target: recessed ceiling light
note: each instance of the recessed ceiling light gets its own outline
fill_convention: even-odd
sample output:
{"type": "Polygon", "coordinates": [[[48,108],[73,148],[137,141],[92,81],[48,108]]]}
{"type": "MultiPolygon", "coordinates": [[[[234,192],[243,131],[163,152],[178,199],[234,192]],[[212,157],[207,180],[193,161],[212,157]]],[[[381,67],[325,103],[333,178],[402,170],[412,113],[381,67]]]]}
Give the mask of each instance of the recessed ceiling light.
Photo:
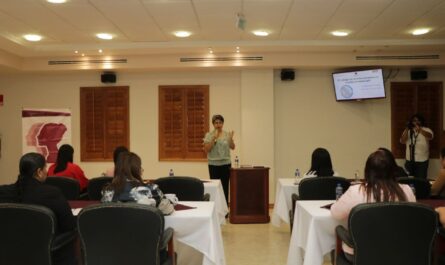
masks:
{"type": "Polygon", "coordinates": [[[98,52],[101,53],[104,51],[101,49],[99,49],[98,52]]]}
{"type": "Polygon", "coordinates": [[[191,35],[191,32],[185,31],[177,31],[173,33],[175,34],[174,35],[177,37],[183,38],[188,37],[191,35]]]}
{"type": "Polygon", "coordinates": [[[113,35],[112,35],[108,33],[100,33],[96,34],[96,36],[97,37],[104,40],[109,40],[113,39],[113,35]]]}
{"type": "Polygon", "coordinates": [[[334,31],[330,33],[335,36],[340,37],[348,36],[349,34],[348,32],[344,31],[334,31]]]}
{"type": "Polygon", "coordinates": [[[76,50],[73,52],[76,54],[78,54],[78,51],[76,50]]]}
{"type": "Polygon", "coordinates": [[[64,3],[67,1],[65,0],[47,0],[47,2],[57,4],[64,3]]]}
{"type": "Polygon", "coordinates": [[[85,56],[84,52],[83,54],[82,52],[81,56],[85,56]]]}
{"type": "Polygon", "coordinates": [[[414,36],[426,34],[430,32],[430,29],[428,28],[418,28],[420,29],[416,29],[412,31],[412,35],[416,35],[414,36]]]}
{"type": "Polygon", "coordinates": [[[34,34],[28,34],[23,36],[26,40],[34,42],[40,41],[42,38],[42,36],[34,34]]]}
{"type": "Polygon", "coordinates": [[[262,36],[260,37],[268,36],[269,34],[268,32],[261,30],[256,30],[258,31],[253,31],[253,34],[257,36],[262,36]]]}

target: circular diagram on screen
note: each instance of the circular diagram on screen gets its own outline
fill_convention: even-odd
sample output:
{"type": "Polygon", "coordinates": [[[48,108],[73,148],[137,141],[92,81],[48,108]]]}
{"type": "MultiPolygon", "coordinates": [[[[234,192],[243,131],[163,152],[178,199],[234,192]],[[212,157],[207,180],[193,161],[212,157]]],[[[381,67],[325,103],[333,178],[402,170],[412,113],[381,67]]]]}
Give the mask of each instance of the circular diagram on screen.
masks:
{"type": "Polygon", "coordinates": [[[353,90],[351,86],[347,85],[343,85],[340,90],[341,94],[344,98],[351,98],[353,95],[353,90]]]}

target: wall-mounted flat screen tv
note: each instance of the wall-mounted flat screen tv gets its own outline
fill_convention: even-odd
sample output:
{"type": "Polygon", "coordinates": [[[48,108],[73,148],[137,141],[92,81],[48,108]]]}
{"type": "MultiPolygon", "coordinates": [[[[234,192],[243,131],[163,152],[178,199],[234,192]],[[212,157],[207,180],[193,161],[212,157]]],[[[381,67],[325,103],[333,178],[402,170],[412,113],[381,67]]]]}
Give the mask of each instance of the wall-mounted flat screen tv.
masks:
{"type": "Polygon", "coordinates": [[[343,72],[333,73],[333,79],[335,91],[336,100],[339,101],[358,100],[369,99],[386,98],[384,83],[383,73],[382,69],[372,69],[370,70],[363,70],[343,72]]]}

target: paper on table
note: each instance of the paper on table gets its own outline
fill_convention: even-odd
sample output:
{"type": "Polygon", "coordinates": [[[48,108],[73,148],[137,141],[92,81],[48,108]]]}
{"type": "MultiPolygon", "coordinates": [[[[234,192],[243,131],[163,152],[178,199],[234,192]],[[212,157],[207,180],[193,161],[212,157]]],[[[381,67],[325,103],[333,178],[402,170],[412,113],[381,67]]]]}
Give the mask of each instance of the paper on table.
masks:
{"type": "Polygon", "coordinates": [[[83,209],[81,208],[76,208],[72,209],[72,214],[75,216],[79,215],[77,214],[83,209]]]}

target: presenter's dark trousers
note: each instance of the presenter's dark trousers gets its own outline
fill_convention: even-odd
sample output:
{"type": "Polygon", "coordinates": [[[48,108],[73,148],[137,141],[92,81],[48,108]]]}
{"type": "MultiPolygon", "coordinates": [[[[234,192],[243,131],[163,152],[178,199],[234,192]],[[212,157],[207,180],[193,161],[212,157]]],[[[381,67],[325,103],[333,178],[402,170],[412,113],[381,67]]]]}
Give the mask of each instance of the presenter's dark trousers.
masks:
{"type": "Polygon", "coordinates": [[[420,178],[427,179],[428,174],[428,170],[429,160],[427,160],[423,162],[419,162],[409,161],[407,160],[405,164],[405,167],[408,172],[409,172],[409,176],[413,176],[417,178],[420,178]]]}
{"type": "Polygon", "coordinates": [[[229,165],[223,165],[219,166],[209,165],[209,174],[211,179],[220,179],[222,184],[223,189],[227,204],[229,201],[229,196],[228,198],[229,192],[229,188],[230,172],[231,164],[227,164],[229,165]]]}

